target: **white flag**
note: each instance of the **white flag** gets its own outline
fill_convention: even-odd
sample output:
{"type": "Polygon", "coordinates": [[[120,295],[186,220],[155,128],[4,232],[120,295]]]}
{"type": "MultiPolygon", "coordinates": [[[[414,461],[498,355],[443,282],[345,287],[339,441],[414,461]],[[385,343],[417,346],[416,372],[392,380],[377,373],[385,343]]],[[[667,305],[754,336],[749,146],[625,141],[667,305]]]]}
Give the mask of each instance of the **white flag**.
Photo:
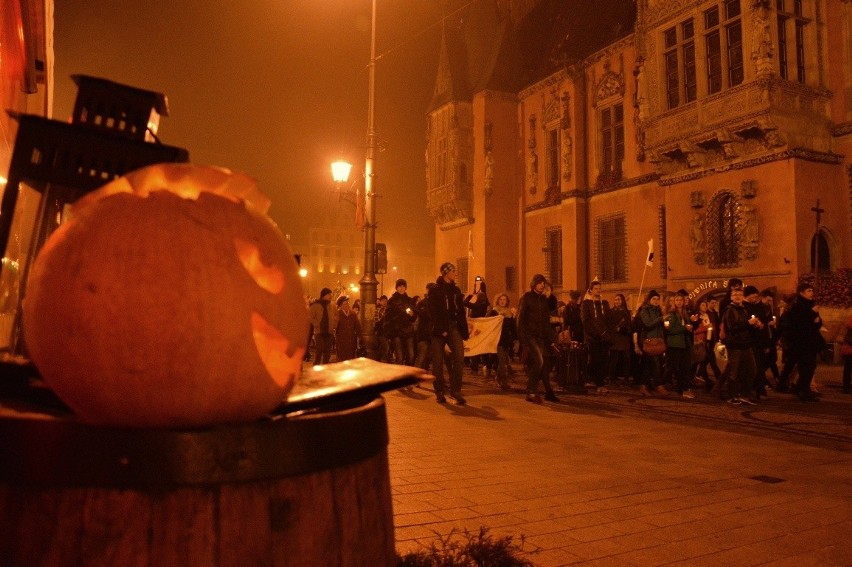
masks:
{"type": "Polygon", "coordinates": [[[654,254],[653,247],[653,239],[648,240],[648,252],[646,260],[646,265],[650,267],[654,266],[653,265],[654,254]]]}
{"type": "Polygon", "coordinates": [[[496,353],[498,344],[502,329],[503,316],[498,315],[493,317],[471,318],[467,319],[469,331],[469,339],[464,342],[464,355],[467,357],[488,353],[496,353]]]}

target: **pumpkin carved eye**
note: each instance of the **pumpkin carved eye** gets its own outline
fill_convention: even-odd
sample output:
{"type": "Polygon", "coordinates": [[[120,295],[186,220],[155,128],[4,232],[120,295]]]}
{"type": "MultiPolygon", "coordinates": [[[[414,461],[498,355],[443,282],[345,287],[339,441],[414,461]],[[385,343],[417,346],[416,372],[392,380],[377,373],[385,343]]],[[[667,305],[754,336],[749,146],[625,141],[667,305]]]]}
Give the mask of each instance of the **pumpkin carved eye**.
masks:
{"type": "Polygon", "coordinates": [[[237,255],[242,265],[259,287],[273,294],[278,294],[283,290],[285,278],[281,270],[274,266],[268,266],[264,265],[261,259],[258,247],[251,243],[242,239],[234,238],[233,240],[237,255]]]}

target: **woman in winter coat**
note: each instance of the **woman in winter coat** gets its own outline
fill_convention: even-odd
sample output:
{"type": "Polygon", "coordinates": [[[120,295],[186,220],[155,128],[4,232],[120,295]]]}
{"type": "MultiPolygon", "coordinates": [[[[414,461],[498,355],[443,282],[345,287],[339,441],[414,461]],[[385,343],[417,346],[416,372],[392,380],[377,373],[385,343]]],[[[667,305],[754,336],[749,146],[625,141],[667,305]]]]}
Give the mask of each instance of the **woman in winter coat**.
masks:
{"type": "Polygon", "coordinates": [[[501,293],[496,299],[494,308],[491,313],[502,316],[503,319],[500,338],[498,342],[497,356],[498,360],[497,369],[497,380],[502,390],[507,390],[510,388],[509,377],[509,366],[511,358],[511,354],[514,349],[514,344],[517,339],[517,329],[515,317],[517,311],[510,306],[510,301],[507,294],[501,293]]]}
{"type": "Polygon", "coordinates": [[[631,340],[631,318],[624,294],[616,294],[610,313],[611,320],[609,326],[613,331],[610,349],[610,362],[608,375],[613,379],[628,376],[630,372],[629,355],[631,340]]]}
{"type": "Polygon", "coordinates": [[[344,295],[338,298],[337,302],[338,310],[336,321],[336,341],[337,361],[343,361],[353,359],[357,357],[358,336],[361,334],[361,329],[358,314],[351,308],[348,297],[344,295]]]}
{"type": "Polygon", "coordinates": [[[638,339],[638,343],[636,347],[637,354],[643,356],[644,361],[640,389],[642,395],[650,395],[649,387],[659,395],[668,397],[669,393],[661,383],[663,363],[663,354],[653,354],[644,351],[644,340],[649,338],[664,339],[663,324],[663,314],[660,307],[660,294],[652,289],[648,294],[645,301],[639,311],[639,319],[641,323],[641,335],[638,339]]]}
{"type": "Polygon", "coordinates": [[[678,293],[673,297],[672,308],[666,315],[664,319],[664,326],[667,346],[666,355],[666,361],[667,373],[677,392],[685,399],[693,399],[695,396],[689,387],[689,383],[691,379],[691,350],[693,326],[684,308],[684,296],[678,293]]]}

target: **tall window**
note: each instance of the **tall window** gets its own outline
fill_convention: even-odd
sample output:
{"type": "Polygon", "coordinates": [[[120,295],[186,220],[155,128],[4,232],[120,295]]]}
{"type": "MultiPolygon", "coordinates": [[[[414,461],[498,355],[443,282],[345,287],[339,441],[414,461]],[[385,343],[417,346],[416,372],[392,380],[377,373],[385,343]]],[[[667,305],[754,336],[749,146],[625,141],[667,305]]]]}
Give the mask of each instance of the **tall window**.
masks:
{"type": "Polygon", "coordinates": [[[435,171],[432,177],[435,181],[435,187],[439,187],[448,184],[447,171],[449,163],[447,137],[444,135],[436,141],[435,171]]]}
{"type": "Polygon", "coordinates": [[[806,78],[805,59],[805,41],[806,27],[809,21],[804,15],[803,0],[776,0],[778,49],[779,75],[783,78],[793,80],[804,83],[806,78]],[[795,75],[791,66],[795,61],[795,75]]]}
{"type": "Polygon", "coordinates": [[[619,103],[610,107],[602,109],[600,115],[601,120],[600,127],[602,145],[601,158],[601,174],[621,170],[621,163],[624,157],[624,118],[623,105],[619,103]]]}
{"type": "Polygon", "coordinates": [[[552,285],[554,289],[561,288],[563,279],[562,276],[562,230],[561,226],[553,226],[545,229],[545,246],[544,250],[545,268],[546,276],[552,285]]]}
{"type": "Polygon", "coordinates": [[[704,31],[706,55],[708,94],[720,92],[724,88],[732,87],[742,83],[744,76],[741,13],[740,0],[723,0],[720,4],[709,9],[704,12],[704,31]]]}
{"type": "Polygon", "coordinates": [[[560,186],[560,153],[559,130],[555,127],[546,131],[546,182],[548,187],[560,186]]]}
{"type": "Polygon", "coordinates": [[[739,265],[739,247],[737,226],[738,214],[738,202],[732,193],[724,192],[714,198],[709,208],[707,228],[708,232],[707,239],[709,251],[709,267],[714,268],[732,267],[739,265]]]}
{"type": "Polygon", "coordinates": [[[596,219],[598,275],[604,283],[627,281],[627,252],[626,221],[624,212],[596,219]]]}
{"type": "Polygon", "coordinates": [[[694,36],[694,24],[691,18],[678,25],[663,31],[665,51],[664,58],[666,77],[666,91],[668,108],[676,108],[681,102],[686,103],[696,100],[697,92],[697,83],[694,36]]]}

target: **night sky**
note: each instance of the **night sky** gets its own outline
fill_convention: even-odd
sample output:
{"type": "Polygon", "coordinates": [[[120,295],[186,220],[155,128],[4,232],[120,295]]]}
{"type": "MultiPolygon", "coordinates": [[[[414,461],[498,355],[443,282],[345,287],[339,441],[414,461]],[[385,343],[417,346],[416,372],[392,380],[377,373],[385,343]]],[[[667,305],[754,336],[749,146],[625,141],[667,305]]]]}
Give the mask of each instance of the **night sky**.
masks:
{"type": "MultiPolygon", "coordinates": [[[[257,177],[260,189],[272,199],[271,216],[295,243],[307,243],[309,227],[316,222],[318,210],[352,207],[333,196],[329,163],[341,155],[354,163],[353,175],[361,175],[366,148],[368,74],[371,0],[86,0],[55,0],[56,119],[68,119],[77,89],[69,75],[87,74],[167,94],[171,113],[161,121],[159,135],[163,143],[188,148],[193,162],[222,166],[257,177]]],[[[426,112],[434,85],[440,39],[441,0],[378,0],[377,46],[376,127],[382,148],[376,159],[379,226],[376,239],[393,243],[416,254],[433,254],[433,224],[425,209],[424,151],[426,112]]]]}

